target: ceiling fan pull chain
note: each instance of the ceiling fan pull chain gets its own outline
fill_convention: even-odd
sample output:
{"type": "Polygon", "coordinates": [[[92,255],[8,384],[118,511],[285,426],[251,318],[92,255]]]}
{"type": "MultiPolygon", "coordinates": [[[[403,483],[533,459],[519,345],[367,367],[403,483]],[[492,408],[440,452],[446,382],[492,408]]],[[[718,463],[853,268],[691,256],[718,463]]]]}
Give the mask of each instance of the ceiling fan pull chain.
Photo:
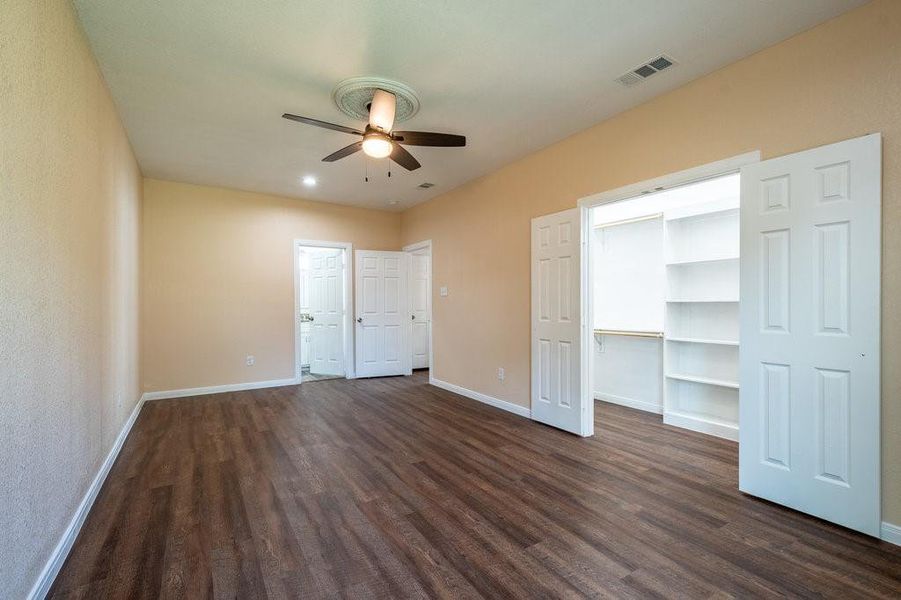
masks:
{"type": "Polygon", "coordinates": [[[388,164],[388,170],[387,175],[389,179],[391,176],[391,164],[392,162],[390,158],[389,157],[388,164]]]}
{"type": "Polygon", "coordinates": [[[368,160],[364,160],[365,174],[364,181],[368,183],[369,182],[368,173],[368,160]]]}

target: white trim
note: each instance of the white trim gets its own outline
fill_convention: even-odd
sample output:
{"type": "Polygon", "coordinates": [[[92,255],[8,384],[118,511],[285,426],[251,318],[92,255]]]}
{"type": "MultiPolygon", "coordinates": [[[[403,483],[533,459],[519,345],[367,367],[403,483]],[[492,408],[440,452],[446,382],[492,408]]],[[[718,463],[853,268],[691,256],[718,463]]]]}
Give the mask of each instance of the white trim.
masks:
{"type": "Polygon", "coordinates": [[[353,245],[349,242],[340,242],[320,240],[294,239],[293,244],[294,298],[294,339],[295,343],[294,362],[295,379],[297,384],[301,384],[300,361],[301,357],[300,330],[297,324],[298,320],[300,296],[300,283],[298,257],[298,252],[301,247],[335,248],[344,250],[344,292],[345,296],[344,309],[345,316],[344,323],[344,354],[345,376],[348,380],[356,378],[355,369],[354,335],[353,318],[354,309],[353,304],[353,245]]]}
{"type": "Polygon", "coordinates": [[[92,481],[68,525],[27,596],[28,600],[41,600],[45,598],[69,554],[88,515],[140,412],[146,399],[146,395],[142,395],[124,424],[100,468],[92,481]]]}
{"type": "Polygon", "coordinates": [[[401,249],[405,252],[411,252],[423,249],[428,247],[429,265],[429,288],[428,292],[429,314],[429,321],[428,325],[429,335],[429,362],[430,380],[434,365],[433,347],[432,340],[433,334],[432,330],[433,314],[433,303],[432,292],[434,288],[433,254],[432,249],[432,240],[428,239],[405,246],[401,249]]]}
{"type": "Polygon", "coordinates": [[[237,391],[260,389],[293,385],[301,383],[297,378],[284,379],[241,383],[162,391],[146,392],[143,397],[147,401],[187,397],[237,391]]]}
{"type": "MultiPolygon", "coordinates": [[[[593,407],[594,373],[593,363],[584,357],[593,357],[592,341],[594,325],[594,289],[591,278],[593,274],[593,241],[590,209],[603,204],[634,198],[645,192],[656,192],[740,171],[743,166],[760,161],[761,153],[757,150],[718,161],[584,197],[577,202],[581,210],[582,240],[583,251],[581,264],[582,338],[582,383],[583,405],[587,403],[593,407]]],[[[671,421],[685,422],[692,421],[686,427],[694,430],[732,439],[737,439],[737,430],[732,432],[712,423],[702,423],[695,419],[684,421],[674,416],[671,421]]],[[[666,415],[663,422],[667,422],[666,415]]]]}
{"type": "Polygon", "coordinates": [[[886,522],[881,522],[881,539],[886,542],[901,546],[901,526],[886,522]]]}
{"type": "Polygon", "coordinates": [[[590,258],[592,233],[591,212],[588,207],[579,205],[578,209],[579,213],[580,237],[580,317],[582,325],[579,342],[581,347],[580,356],[581,404],[580,431],[581,437],[590,437],[594,435],[595,408],[593,399],[594,379],[594,366],[593,361],[594,353],[593,342],[594,338],[593,309],[587,302],[592,302],[593,284],[590,258]]]}
{"type": "Polygon", "coordinates": [[[432,243],[431,239],[421,241],[407,245],[402,248],[402,251],[407,252],[414,252],[412,251],[423,249],[427,247],[431,250],[432,243]]]}
{"type": "Polygon", "coordinates": [[[623,406],[639,410],[656,414],[663,414],[663,409],[662,405],[612,394],[607,394],[598,392],[594,392],[594,399],[600,401],[623,406]]]}
{"type": "Polygon", "coordinates": [[[589,208],[615,201],[630,199],[641,195],[646,192],[655,193],[696,182],[737,172],[745,165],[752,164],[760,161],[760,150],[742,154],[696,167],[668,174],[662,176],[581,198],[578,202],[578,206],[589,208]]]}
{"type": "Polygon", "coordinates": [[[738,442],[739,438],[738,426],[702,418],[697,416],[665,411],[663,414],[663,420],[664,424],[682,428],[738,442]]]}
{"type": "Polygon", "coordinates": [[[526,407],[502,400],[437,379],[430,376],[429,384],[434,386],[489,405],[527,418],[531,418],[531,410],[526,407]]]}

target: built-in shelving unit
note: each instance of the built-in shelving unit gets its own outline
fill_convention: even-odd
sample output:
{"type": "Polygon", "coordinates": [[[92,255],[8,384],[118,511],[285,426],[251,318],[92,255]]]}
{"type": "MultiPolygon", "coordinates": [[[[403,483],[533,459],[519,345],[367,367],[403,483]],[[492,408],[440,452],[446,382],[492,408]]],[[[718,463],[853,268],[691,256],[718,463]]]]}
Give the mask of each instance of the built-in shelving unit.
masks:
{"type": "Polygon", "coordinates": [[[664,238],[666,273],[666,306],[664,322],[664,421],[670,424],[733,439],[738,437],[738,414],[739,200],[738,195],[710,202],[688,205],[664,212],[664,238]]]}

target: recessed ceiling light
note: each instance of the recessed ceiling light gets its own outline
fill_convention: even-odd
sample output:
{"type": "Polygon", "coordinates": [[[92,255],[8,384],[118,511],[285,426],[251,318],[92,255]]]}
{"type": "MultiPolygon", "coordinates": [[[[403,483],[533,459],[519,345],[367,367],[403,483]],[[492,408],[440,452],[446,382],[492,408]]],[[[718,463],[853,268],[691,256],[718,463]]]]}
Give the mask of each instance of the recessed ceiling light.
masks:
{"type": "Polygon", "coordinates": [[[389,200],[388,203],[390,205],[394,205],[398,204],[398,200],[389,200]]]}
{"type": "Polygon", "coordinates": [[[309,175],[302,177],[302,184],[308,187],[314,187],[317,183],[317,179],[313,176],[309,175]]]}

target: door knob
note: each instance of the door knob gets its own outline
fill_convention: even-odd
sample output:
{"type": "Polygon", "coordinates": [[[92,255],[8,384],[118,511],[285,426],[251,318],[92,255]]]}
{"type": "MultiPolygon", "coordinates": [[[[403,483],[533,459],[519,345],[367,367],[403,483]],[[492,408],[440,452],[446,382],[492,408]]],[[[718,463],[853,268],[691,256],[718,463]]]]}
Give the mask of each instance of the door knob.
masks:
{"type": "Polygon", "coordinates": [[[362,323],[362,317],[358,317],[356,320],[357,323],[362,323]]]}
{"type": "Polygon", "coordinates": [[[411,319],[414,320],[415,320],[416,316],[415,318],[415,314],[413,315],[411,315],[411,319]]]}

